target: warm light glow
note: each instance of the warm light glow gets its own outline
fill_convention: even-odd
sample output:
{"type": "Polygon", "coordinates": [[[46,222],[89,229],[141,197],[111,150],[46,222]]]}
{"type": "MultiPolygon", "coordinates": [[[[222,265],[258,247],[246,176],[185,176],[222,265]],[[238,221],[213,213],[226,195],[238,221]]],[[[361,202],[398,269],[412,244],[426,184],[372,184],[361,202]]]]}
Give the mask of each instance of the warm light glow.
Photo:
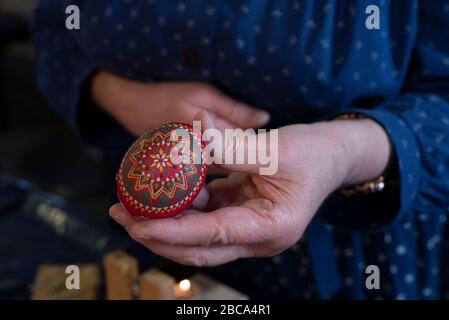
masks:
{"type": "Polygon", "coordinates": [[[188,291],[190,289],[191,285],[190,281],[187,279],[185,279],[179,282],[179,288],[183,291],[188,291]]]}

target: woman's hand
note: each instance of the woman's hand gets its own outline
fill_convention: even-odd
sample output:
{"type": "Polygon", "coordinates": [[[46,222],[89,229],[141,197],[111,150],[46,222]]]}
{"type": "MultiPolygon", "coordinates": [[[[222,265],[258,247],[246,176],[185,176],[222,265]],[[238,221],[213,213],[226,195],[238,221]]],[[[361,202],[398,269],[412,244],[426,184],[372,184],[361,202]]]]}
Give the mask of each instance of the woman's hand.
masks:
{"type": "MultiPolygon", "coordinates": [[[[317,210],[328,195],[340,186],[365,181],[376,177],[384,171],[389,158],[389,144],[387,136],[381,127],[372,120],[348,120],[284,127],[279,130],[279,168],[277,173],[271,176],[259,176],[259,165],[224,165],[225,169],[238,170],[226,178],[213,181],[202,192],[195,202],[194,209],[185,211],[182,215],[175,218],[137,222],[118,204],[112,207],[110,211],[111,216],[127,230],[131,237],[155,253],[183,264],[199,266],[214,266],[245,257],[265,257],[277,254],[294,244],[300,237],[317,210]]],[[[212,121],[203,114],[203,126],[212,127],[212,121]]]]}
{"type": "Polygon", "coordinates": [[[151,84],[145,84],[128,80],[105,71],[99,71],[92,80],[92,95],[97,104],[114,118],[131,133],[138,136],[165,123],[177,121],[189,123],[199,111],[206,110],[214,120],[218,128],[257,128],[266,124],[269,120],[269,114],[253,108],[232,99],[211,86],[203,83],[185,82],[170,82],[151,84]]]}

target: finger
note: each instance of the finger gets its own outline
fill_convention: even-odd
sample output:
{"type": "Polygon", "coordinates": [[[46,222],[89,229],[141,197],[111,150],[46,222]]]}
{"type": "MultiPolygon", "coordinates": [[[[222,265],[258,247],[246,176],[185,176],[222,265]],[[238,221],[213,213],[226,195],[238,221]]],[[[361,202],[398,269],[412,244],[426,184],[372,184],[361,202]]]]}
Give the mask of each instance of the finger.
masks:
{"type": "Polygon", "coordinates": [[[219,130],[216,126],[213,120],[206,111],[201,111],[195,115],[194,120],[201,122],[201,129],[203,133],[203,138],[207,143],[207,153],[210,159],[214,160],[216,164],[227,170],[245,172],[256,174],[275,174],[278,166],[278,137],[277,132],[263,133],[257,135],[249,130],[219,130]],[[208,154],[213,150],[214,156],[208,154]],[[221,158],[215,155],[221,153],[221,158]],[[261,162],[262,158],[266,163],[261,162]]]}
{"type": "MultiPolygon", "coordinates": [[[[217,128],[221,130],[228,129],[234,129],[239,127],[237,125],[222,117],[213,112],[214,111],[209,110],[208,114],[211,119],[213,119],[214,122],[217,128]]],[[[206,108],[199,105],[193,105],[195,106],[190,106],[183,110],[185,113],[183,117],[188,119],[202,111],[204,111],[206,108]]]]}
{"type": "Polygon", "coordinates": [[[270,119],[270,115],[268,112],[251,107],[227,96],[217,90],[210,94],[208,98],[207,105],[204,105],[203,107],[234,124],[238,127],[245,128],[258,128],[267,124],[270,119]]]}
{"type": "Polygon", "coordinates": [[[213,164],[208,167],[208,175],[219,176],[227,176],[232,172],[228,170],[221,167],[213,164]]]}
{"type": "Polygon", "coordinates": [[[219,116],[218,116],[211,112],[210,115],[210,116],[213,120],[217,128],[217,129],[221,130],[228,129],[234,129],[238,127],[234,124],[219,116]]]}
{"type": "Polygon", "coordinates": [[[200,267],[212,267],[236,260],[236,259],[250,256],[244,247],[238,246],[217,246],[209,247],[187,246],[169,245],[159,242],[149,240],[142,243],[150,250],[156,254],[181,264],[200,267]]]}
{"type": "Polygon", "coordinates": [[[212,116],[207,112],[203,110],[200,111],[195,114],[193,121],[200,121],[201,125],[201,132],[203,133],[208,129],[218,129],[212,116]]]}
{"type": "Polygon", "coordinates": [[[150,240],[154,240],[172,245],[198,245],[202,246],[217,245],[234,245],[256,243],[262,242],[268,240],[271,236],[270,226],[271,227],[269,215],[255,214],[251,209],[242,207],[226,207],[211,212],[205,213],[193,210],[186,210],[186,214],[176,219],[167,219],[144,221],[134,225],[131,231],[133,238],[150,240]]]}
{"type": "Polygon", "coordinates": [[[208,210],[214,210],[225,207],[235,206],[249,199],[248,198],[247,195],[242,192],[243,182],[239,183],[228,177],[229,178],[224,178],[216,179],[208,184],[208,188],[210,195],[208,206],[208,210]]]}
{"type": "Polygon", "coordinates": [[[121,225],[129,232],[134,225],[138,222],[134,219],[132,217],[123,207],[120,203],[119,203],[112,206],[109,211],[110,216],[117,222],[121,225]]]}
{"type": "Polygon", "coordinates": [[[201,190],[196,198],[192,203],[192,208],[199,210],[205,210],[207,207],[210,199],[210,195],[207,186],[204,186],[201,190]]]}

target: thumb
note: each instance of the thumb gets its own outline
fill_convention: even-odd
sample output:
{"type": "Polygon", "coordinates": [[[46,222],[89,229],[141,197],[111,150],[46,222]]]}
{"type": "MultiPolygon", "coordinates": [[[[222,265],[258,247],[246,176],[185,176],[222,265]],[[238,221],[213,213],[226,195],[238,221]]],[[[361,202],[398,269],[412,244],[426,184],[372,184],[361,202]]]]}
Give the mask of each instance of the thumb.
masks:
{"type": "Polygon", "coordinates": [[[220,130],[216,128],[214,122],[206,111],[201,111],[195,116],[194,120],[201,122],[202,140],[207,143],[206,150],[209,164],[216,164],[227,170],[244,172],[256,174],[263,174],[268,171],[264,170],[265,167],[275,165],[277,172],[278,156],[278,149],[277,132],[264,133],[256,134],[256,130],[250,129],[245,130],[239,129],[230,129],[220,130]]]}
{"type": "Polygon", "coordinates": [[[217,91],[212,94],[210,104],[208,109],[220,117],[232,123],[237,127],[244,128],[257,128],[262,127],[268,123],[270,119],[270,115],[268,112],[254,108],[233,99],[217,91]]]}

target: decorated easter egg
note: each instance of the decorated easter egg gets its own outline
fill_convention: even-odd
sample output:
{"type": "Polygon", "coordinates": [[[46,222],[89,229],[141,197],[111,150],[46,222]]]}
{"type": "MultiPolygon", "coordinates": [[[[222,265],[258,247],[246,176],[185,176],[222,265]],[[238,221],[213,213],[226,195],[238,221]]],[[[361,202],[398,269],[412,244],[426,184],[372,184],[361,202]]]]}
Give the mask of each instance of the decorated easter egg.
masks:
{"type": "Polygon", "coordinates": [[[149,132],[141,137],[132,145],[123,158],[116,177],[118,198],[125,208],[135,219],[153,219],[173,217],[190,206],[199,193],[205,181],[207,166],[205,162],[204,145],[199,135],[195,134],[191,125],[180,123],[169,123],[149,132]]]}

